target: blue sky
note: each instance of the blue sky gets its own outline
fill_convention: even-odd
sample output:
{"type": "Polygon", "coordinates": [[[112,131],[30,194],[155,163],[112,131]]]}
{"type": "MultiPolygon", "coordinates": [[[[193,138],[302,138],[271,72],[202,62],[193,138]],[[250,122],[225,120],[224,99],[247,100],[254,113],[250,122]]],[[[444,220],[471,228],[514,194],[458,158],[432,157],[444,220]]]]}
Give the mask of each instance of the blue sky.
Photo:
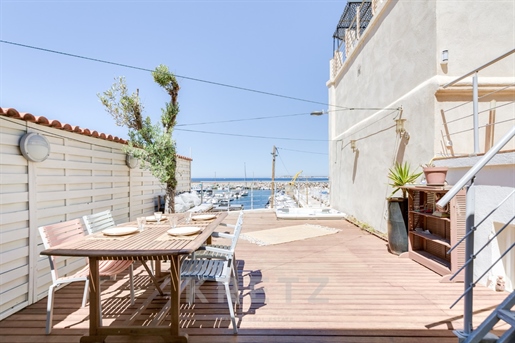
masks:
{"type": "MultiPolygon", "coordinates": [[[[302,169],[304,176],[328,176],[328,140],[327,117],[312,117],[309,112],[327,109],[328,93],[325,85],[329,77],[329,61],[332,56],[332,35],[345,6],[345,1],[69,1],[14,1],[0,0],[0,39],[6,41],[152,70],[162,63],[177,75],[181,88],[179,95],[180,112],[174,134],[178,153],[193,158],[192,177],[244,177],[244,168],[248,177],[271,177],[273,145],[277,146],[276,177],[295,174],[302,169]],[[216,85],[210,82],[249,89],[306,100],[302,101],[216,85]]],[[[0,42],[0,106],[15,108],[20,111],[126,138],[127,128],[117,127],[96,96],[110,87],[115,77],[124,76],[131,91],[138,89],[145,108],[144,114],[157,121],[168,96],[154,83],[150,72],[11,45],[0,42]]]]}

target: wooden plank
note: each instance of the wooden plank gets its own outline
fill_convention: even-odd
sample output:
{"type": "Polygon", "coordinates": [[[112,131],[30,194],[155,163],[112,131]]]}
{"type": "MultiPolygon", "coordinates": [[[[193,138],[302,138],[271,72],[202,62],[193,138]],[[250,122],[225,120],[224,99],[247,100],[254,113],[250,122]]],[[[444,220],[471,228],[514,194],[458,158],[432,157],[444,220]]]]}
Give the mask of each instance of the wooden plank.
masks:
{"type": "Polygon", "coordinates": [[[488,123],[485,129],[485,148],[484,152],[486,153],[494,144],[495,132],[495,127],[496,105],[496,100],[491,100],[490,105],[489,118],[488,123]]]}
{"type": "MultiPolygon", "coordinates": [[[[206,282],[199,288],[202,295],[191,307],[186,301],[186,294],[182,293],[180,325],[193,343],[224,342],[254,342],[261,343],[284,342],[310,342],[331,343],[335,342],[378,343],[396,342],[405,343],[444,343],[457,341],[451,330],[463,328],[463,305],[459,302],[453,310],[448,308],[463,291],[463,283],[440,283],[441,276],[409,259],[402,259],[388,253],[384,241],[359,229],[344,220],[327,220],[308,223],[342,229],[338,234],[277,245],[259,246],[241,239],[237,247],[238,269],[241,306],[236,311],[240,329],[238,335],[233,335],[223,288],[217,283],[206,282]]],[[[89,308],[80,308],[83,283],[63,287],[56,293],[54,316],[55,325],[51,335],[44,335],[46,298],[16,313],[0,322],[0,334],[8,342],[65,342],[78,343],[81,336],[87,334],[89,308]]],[[[140,266],[135,269],[136,303],[130,307],[127,274],[101,284],[105,325],[120,326],[127,321],[143,326],[149,326],[167,303],[167,297],[157,296],[149,302],[145,301],[155,290],[145,270],[140,266]]],[[[478,325],[507,294],[478,286],[474,292],[474,326],[478,325]]],[[[277,221],[273,212],[245,213],[243,233],[280,227],[298,225],[299,221],[277,221]]],[[[163,342],[160,337],[131,337],[130,342],[163,342]]],[[[130,338],[110,336],[107,342],[127,342],[130,338]]],[[[235,223],[237,213],[230,213],[223,222],[235,223]]],[[[495,332],[502,333],[507,327],[497,326],[495,332]]],[[[170,320],[166,317],[161,325],[168,325],[170,320]]]]}
{"type": "Polygon", "coordinates": [[[449,131],[448,124],[446,120],[445,111],[442,109],[440,110],[441,114],[442,122],[445,132],[445,136],[444,138],[446,141],[444,145],[446,147],[450,150],[451,156],[455,156],[452,140],[449,131]]]}

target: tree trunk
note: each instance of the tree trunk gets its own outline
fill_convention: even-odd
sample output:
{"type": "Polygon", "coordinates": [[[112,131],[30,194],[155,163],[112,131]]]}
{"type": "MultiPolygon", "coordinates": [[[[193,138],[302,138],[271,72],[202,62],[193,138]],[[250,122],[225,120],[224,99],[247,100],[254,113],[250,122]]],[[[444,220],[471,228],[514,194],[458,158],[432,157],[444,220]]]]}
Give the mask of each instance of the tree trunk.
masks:
{"type": "Polygon", "coordinates": [[[176,192],[175,187],[171,186],[172,185],[167,185],[166,191],[166,195],[168,202],[168,208],[169,213],[175,213],[175,194],[176,192]]]}

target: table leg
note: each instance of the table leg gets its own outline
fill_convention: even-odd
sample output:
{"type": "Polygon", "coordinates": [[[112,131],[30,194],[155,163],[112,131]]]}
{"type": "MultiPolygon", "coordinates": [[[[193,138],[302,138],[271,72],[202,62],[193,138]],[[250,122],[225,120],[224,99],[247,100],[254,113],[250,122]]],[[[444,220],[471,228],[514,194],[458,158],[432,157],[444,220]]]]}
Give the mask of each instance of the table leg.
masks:
{"type": "Polygon", "coordinates": [[[155,262],[155,273],[156,277],[161,277],[162,272],[161,265],[161,260],[157,260],[153,262],[155,262]]]}
{"type": "Polygon", "coordinates": [[[100,312],[101,304],[100,280],[99,275],[99,260],[94,257],[89,257],[89,268],[90,272],[89,279],[90,277],[89,288],[89,310],[90,323],[89,336],[83,336],[80,341],[81,343],[98,342],[104,342],[106,336],[99,335],[98,330],[101,326],[101,316],[100,312]]]}
{"type": "Polygon", "coordinates": [[[171,264],[170,269],[170,276],[171,280],[170,285],[171,290],[170,295],[171,306],[169,311],[170,315],[170,337],[163,337],[166,342],[188,342],[188,335],[180,333],[180,264],[180,255],[172,255],[170,261],[171,264]]]}
{"type": "MultiPolygon", "coordinates": [[[[157,269],[155,269],[156,271],[156,275],[153,274],[151,270],[148,266],[146,262],[147,261],[141,261],[142,265],[143,265],[157,290],[162,297],[164,294],[159,283],[157,278],[156,277],[157,273],[157,269]]],[[[159,265],[160,265],[160,261],[155,261],[156,262],[156,266],[159,265]]],[[[154,263],[154,261],[149,261],[151,262],[149,263],[154,263]]]]}

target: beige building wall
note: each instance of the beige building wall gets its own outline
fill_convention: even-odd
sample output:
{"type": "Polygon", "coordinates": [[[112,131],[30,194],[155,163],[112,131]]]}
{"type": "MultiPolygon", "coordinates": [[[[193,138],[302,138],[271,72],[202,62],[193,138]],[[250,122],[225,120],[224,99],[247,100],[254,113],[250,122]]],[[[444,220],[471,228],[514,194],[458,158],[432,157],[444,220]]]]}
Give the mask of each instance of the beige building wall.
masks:
{"type": "MultiPolygon", "coordinates": [[[[157,195],[165,193],[161,184],[147,171],[138,168],[132,169],[128,168],[125,161],[126,157],[122,150],[123,145],[116,142],[75,133],[0,115],[0,299],[0,320],[46,296],[50,280],[50,271],[47,257],[40,257],[43,246],[37,230],[39,226],[73,219],[104,210],[110,209],[117,223],[133,220],[138,216],[153,213],[157,195]],[[26,161],[19,149],[20,138],[27,132],[37,132],[45,136],[51,144],[51,152],[48,159],[40,163],[26,161]]],[[[190,189],[190,158],[178,157],[178,168],[181,172],[179,185],[182,192],[190,189]]],[[[70,272],[83,265],[85,260],[70,258],[60,266],[60,273],[70,272]]]]}
{"type": "Polygon", "coordinates": [[[176,191],[177,193],[190,192],[191,190],[191,163],[192,159],[182,156],[177,155],[177,159],[176,174],[177,186],[176,191]]]}
{"type": "MultiPolygon", "coordinates": [[[[455,109],[451,108],[471,100],[471,79],[467,78],[449,89],[441,88],[444,84],[476,68],[513,48],[515,40],[514,15],[514,3],[503,1],[386,1],[379,8],[362,36],[337,73],[327,82],[329,91],[329,138],[331,197],[332,206],[385,234],[387,228],[385,200],[392,192],[387,175],[394,163],[406,161],[416,168],[436,157],[452,156],[451,151],[445,144],[451,140],[454,155],[471,154],[473,146],[471,104],[455,109]],[[396,133],[395,119],[405,119],[404,126],[407,134],[396,133]],[[447,65],[441,64],[441,51],[449,50],[449,61],[447,65]],[[446,135],[441,109],[448,124],[450,140],[446,135]],[[366,199],[367,207],[358,200],[366,199]]],[[[499,138],[513,123],[514,111],[512,87],[495,95],[481,99],[480,111],[490,109],[492,97],[497,99],[497,106],[509,104],[496,109],[496,121],[505,123],[495,125],[495,137],[499,138]]],[[[514,56],[480,72],[481,94],[514,82],[514,56]]],[[[481,128],[480,143],[483,152],[485,143],[485,128],[481,128]]],[[[488,124],[488,111],[481,115],[481,125],[488,124]]],[[[505,149],[513,149],[513,142],[505,149]]]]}
{"type": "MultiPolygon", "coordinates": [[[[379,232],[387,233],[387,198],[392,192],[387,175],[394,162],[407,162],[419,171],[421,166],[436,157],[436,165],[450,167],[447,180],[450,185],[456,183],[477,160],[463,156],[475,155],[474,145],[472,94],[472,77],[467,77],[452,86],[444,88],[445,84],[474,70],[515,48],[515,1],[430,1],[388,0],[379,4],[373,18],[342,64],[331,61],[330,79],[327,83],[329,98],[329,172],[332,206],[379,232]],[[404,119],[405,133],[396,132],[396,119],[404,119]],[[448,50],[448,63],[441,63],[442,50],[448,50]]],[[[515,124],[515,53],[478,73],[479,97],[479,154],[483,153],[515,124]]],[[[512,156],[515,145],[513,138],[492,164],[481,172],[476,179],[478,197],[475,204],[478,217],[485,214],[515,188],[515,161],[512,156]]],[[[486,221],[476,236],[476,250],[489,239],[503,223],[507,223],[513,214],[513,199],[505,205],[509,211],[501,211],[486,221]]],[[[477,277],[500,256],[507,237],[514,237],[511,226],[508,233],[499,238],[497,244],[488,247],[476,261],[474,273],[477,277]]],[[[498,265],[480,282],[489,284],[499,275],[506,275],[513,285],[515,281],[513,265],[504,262],[498,265]]],[[[512,251],[507,258],[512,260],[515,255],[512,251]]]]}

